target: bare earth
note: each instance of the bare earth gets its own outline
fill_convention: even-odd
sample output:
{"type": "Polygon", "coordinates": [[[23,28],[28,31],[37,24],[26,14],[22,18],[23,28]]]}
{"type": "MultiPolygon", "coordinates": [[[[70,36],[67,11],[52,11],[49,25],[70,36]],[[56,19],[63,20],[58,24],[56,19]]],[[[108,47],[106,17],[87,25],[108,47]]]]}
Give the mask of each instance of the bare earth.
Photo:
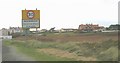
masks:
{"type": "Polygon", "coordinates": [[[3,45],[2,48],[3,48],[2,51],[2,61],[36,61],[34,59],[23,54],[17,51],[15,47],[11,46],[7,46],[3,45]]]}

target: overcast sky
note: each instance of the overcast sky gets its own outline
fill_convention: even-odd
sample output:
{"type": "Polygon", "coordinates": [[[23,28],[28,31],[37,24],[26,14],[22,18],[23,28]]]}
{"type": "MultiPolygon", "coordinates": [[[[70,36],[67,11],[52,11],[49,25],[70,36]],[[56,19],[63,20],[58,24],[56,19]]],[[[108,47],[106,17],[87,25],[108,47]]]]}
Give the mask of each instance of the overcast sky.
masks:
{"type": "Polygon", "coordinates": [[[35,10],[36,8],[41,11],[40,14],[41,15],[40,20],[40,25],[41,29],[48,29],[52,27],[56,27],[57,29],[64,28],[79,28],[77,27],[81,24],[91,24],[91,23],[95,24],[99,24],[101,26],[109,26],[111,24],[117,24],[118,22],[118,1],[120,0],[0,0],[0,9],[1,7],[0,14],[0,29],[3,28],[9,28],[10,26],[15,27],[19,26],[20,27],[22,26],[21,21],[22,17],[21,10],[24,10],[26,8],[28,10],[35,10]]]}

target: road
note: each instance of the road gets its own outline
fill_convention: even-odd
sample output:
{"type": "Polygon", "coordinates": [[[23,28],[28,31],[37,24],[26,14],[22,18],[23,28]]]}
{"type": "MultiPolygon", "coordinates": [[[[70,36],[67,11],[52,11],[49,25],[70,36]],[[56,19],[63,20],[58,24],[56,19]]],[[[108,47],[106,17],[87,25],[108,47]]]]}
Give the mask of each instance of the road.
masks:
{"type": "Polygon", "coordinates": [[[2,61],[35,61],[33,58],[29,57],[22,53],[18,52],[14,46],[5,46],[3,43],[2,45],[2,61]]]}
{"type": "Polygon", "coordinates": [[[0,39],[0,62],[2,62],[2,39],[0,39]]]}

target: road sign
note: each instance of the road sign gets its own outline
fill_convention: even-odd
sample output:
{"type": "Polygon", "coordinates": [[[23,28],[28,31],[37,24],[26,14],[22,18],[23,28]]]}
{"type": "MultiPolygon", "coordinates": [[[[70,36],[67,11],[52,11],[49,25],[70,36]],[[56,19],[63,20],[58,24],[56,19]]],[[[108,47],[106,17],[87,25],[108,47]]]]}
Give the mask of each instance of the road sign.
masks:
{"type": "Polygon", "coordinates": [[[39,28],[40,26],[40,10],[22,10],[22,27],[25,28],[39,28]]]}

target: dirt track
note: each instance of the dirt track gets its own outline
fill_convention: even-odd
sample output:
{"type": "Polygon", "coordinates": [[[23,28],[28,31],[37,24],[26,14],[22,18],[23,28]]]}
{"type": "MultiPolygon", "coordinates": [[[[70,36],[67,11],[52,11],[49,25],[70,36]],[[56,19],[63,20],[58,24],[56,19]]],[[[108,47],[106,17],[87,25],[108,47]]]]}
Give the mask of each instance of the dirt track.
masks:
{"type": "Polygon", "coordinates": [[[2,61],[36,61],[34,59],[23,54],[17,51],[16,48],[15,48],[12,46],[7,46],[3,45],[2,48],[2,61]]]}

